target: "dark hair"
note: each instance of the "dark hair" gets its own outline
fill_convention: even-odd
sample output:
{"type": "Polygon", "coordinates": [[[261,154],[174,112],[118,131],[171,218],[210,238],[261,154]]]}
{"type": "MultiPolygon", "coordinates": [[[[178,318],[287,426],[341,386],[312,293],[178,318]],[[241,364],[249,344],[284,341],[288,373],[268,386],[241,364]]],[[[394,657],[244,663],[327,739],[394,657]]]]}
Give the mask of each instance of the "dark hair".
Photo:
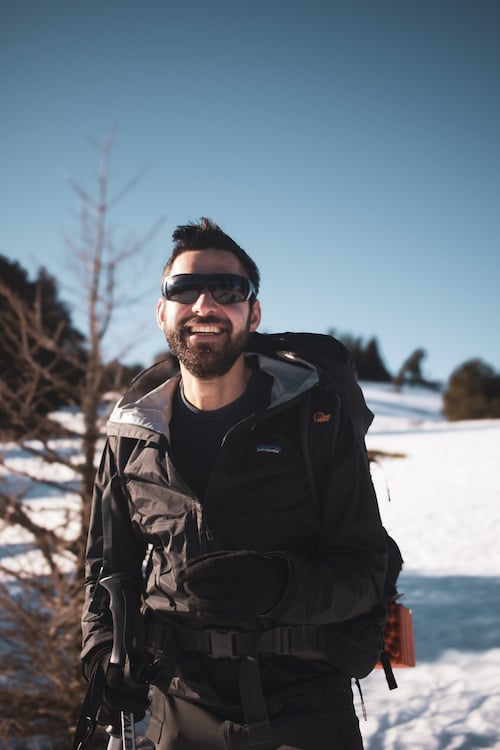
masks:
{"type": "Polygon", "coordinates": [[[173,252],[164,267],[162,279],[168,274],[176,258],[184,252],[191,250],[197,250],[212,249],[223,250],[233,253],[241,263],[248,277],[258,293],[260,281],[260,272],[255,262],[233,239],[223,232],[219,225],[205,217],[201,217],[199,222],[191,222],[186,225],[178,226],[171,236],[174,242],[173,252]]]}

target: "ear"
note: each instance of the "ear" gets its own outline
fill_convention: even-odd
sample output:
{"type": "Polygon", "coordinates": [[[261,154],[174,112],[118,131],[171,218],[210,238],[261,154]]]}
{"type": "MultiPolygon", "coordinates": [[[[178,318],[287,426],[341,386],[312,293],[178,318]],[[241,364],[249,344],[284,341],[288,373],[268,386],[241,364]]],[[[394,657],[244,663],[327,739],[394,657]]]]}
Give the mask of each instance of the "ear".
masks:
{"type": "Polygon", "coordinates": [[[166,317],[166,299],[160,298],[157,303],[156,312],[156,320],[159,327],[163,330],[166,317]]]}
{"type": "Polygon", "coordinates": [[[261,308],[259,300],[256,299],[253,304],[250,315],[250,331],[252,332],[256,330],[260,324],[261,320],[261,308]]]}

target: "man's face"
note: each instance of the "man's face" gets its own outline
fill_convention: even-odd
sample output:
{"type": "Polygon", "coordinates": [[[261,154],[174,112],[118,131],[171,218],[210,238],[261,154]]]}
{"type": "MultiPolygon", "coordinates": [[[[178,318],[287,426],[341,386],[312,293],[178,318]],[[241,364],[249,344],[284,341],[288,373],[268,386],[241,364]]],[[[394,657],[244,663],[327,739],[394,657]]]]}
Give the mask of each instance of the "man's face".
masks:
{"type": "MultiPolygon", "coordinates": [[[[218,304],[208,290],[203,290],[194,303],[184,304],[164,299],[159,300],[157,307],[157,320],[165,335],[169,348],[186,370],[200,379],[209,379],[226,374],[245,349],[249,332],[256,330],[260,322],[260,305],[256,300],[251,308],[249,300],[226,305],[218,304]]],[[[229,273],[246,276],[238,259],[231,252],[213,249],[185,251],[175,259],[169,275],[229,273]]]]}

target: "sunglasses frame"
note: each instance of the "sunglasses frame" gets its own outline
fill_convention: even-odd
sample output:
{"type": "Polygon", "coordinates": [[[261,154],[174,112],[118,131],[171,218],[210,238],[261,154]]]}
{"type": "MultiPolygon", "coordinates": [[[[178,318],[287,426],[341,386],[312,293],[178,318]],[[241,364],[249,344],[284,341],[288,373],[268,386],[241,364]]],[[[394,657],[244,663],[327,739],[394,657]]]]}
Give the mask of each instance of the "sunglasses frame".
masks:
{"type": "Polygon", "coordinates": [[[199,297],[203,291],[208,290],[217,304],[226,305],[231,304],[235,304],[256,298],[257,294],[254,284],[248,278],[238,274],[226,273],[216,273],[212,274],[176,274],[166,277],[162,284],[162,295],[167,300],[178,302],[180,304],[193,304],[199,297]],[[170,282],[175,279],[185,279],[187,287],[192,286],[194,296],[186,301],[181,301],[171,298],[168,288],[170,282]],[[244,290],[244,295],[242,299],[225,301],[218,300],[216,294],[223,294],[237,279],[236,289],[244,290]],[[217,285],[220,289],[217,293],[217,285]]]}

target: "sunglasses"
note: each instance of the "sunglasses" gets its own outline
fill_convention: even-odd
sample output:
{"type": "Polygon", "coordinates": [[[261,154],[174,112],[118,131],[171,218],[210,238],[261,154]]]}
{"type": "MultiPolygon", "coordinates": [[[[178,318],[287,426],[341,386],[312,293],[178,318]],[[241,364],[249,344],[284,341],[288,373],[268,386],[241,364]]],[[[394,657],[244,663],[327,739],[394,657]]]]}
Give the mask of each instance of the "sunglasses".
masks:
{"type": "Polygon", "coordinates": [[[216,302],[223,305],[246,301],[256,296],[256,289],[250,280],[240,275],[225,273],[217,274],[180,274],[166,277],[162,285],[162,294],[168,300],[184,304],[193,304],[204,291],[208,290],[216,302]]]}

